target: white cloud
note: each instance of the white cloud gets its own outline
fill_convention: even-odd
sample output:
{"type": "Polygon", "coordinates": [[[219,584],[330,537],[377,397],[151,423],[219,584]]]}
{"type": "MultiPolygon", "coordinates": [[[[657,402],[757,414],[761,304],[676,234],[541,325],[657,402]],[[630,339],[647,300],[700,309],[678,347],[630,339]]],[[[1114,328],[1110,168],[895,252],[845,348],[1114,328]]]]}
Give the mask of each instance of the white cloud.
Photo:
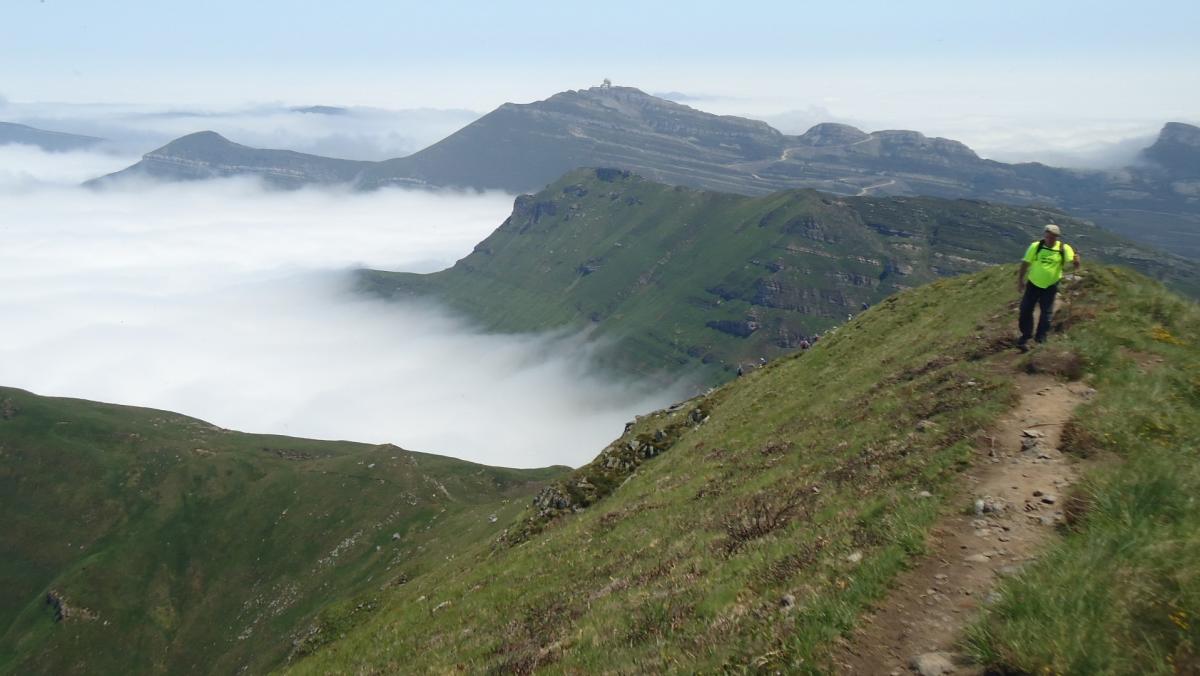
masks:
{"type": "Polygon", "coordinates": [[[313,154],[357,160],[382,160],[411,154],[441,139],[477,118],[478,114],[467,110],[426,108],[399,110],[363,107],[338,108],[336,114],[305,112],[295,107],[275,103],[230,107],[198,106],[178,107],[132,104],[10,103],[4,112],[6,121],[17,122],[48,130],[97,136],[108,140],[104,148],[120,153],[141,155],[183,135],[204,130],[216,131],[236,142],[254,147],[284,149],[313,154]]]}
{"type": "MultiPolygon", "coordinates": [[[[578,465],[591,459],[633,416],[678,398],[681,392],[616,381],[589,371],[590,346],[576,337],[485,335],[437,308],[367,299],[350,292],[351,269],[357,265],[414,270],[434,270],[465,254],[508,215],[511,195],[387,190],[364,194],[335,190],[265,191],[251,180],[227,180],[94,191],[20,179],[0,171],[0,239],[0,317],[0,383],[49,394],[171,409],[235,429],[382,443],[505,466],[578,465]]],[[[57,164],[83,161],[83,153],[37,157],[34,179],[71,173],[57,164]]]]}
{"type": "Polygon", "coordinates": [[[107,154],[87,152],[46,153],[36,146],[16,144],[0,145],[0,195],[22,192],[47,184],[66,186],[76,185],[95,177],[120,170],[139,160],[136,155],[107,154]]]}

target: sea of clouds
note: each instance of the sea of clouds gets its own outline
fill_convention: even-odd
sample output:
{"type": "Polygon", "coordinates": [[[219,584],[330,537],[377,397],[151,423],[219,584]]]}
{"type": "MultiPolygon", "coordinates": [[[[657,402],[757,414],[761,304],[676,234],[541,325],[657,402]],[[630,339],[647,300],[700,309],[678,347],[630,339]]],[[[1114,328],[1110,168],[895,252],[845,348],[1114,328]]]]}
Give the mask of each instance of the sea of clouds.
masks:
{"type": "Polygon", "coordinates": [[[479,117],[478,113],[469,110],[422,108],[396,110],[370,107],[298,106],[270,103],[237,106],[211,106],[168,107],[160,105],[15,102],[0,99],[0,121],[19,123],[47,130],[104,138],[98,149],[111,153],[140,156],[181,136],[200,131],[215,131],[238,143],[261,148],[274,148],[354,160],[380,160],[408,155],[446,137],[479,117]]]}
{"type": "Polygon", "coordinates": [[[571,335],[489,335],[435,306],[370,299],[352,291],[352,270],[361,266],[425,272],[448,266],[486,236],[511,212],[511,194],[384,190],[365,194],[336,189],[270,191],[253,180],[233,179],[180,184],[131,184],[103,191],[79,188],[78,181],[124,167],[130,157],[81,152],[53,154],[10,144],[0,152],[0,384],[48,394],[175,410],[232,429],[397,445],[497,465],[522,467],[586,463],[636,415],[682,398],[684,390],[618,380],[592,369],[592,343],[571,335]]]}

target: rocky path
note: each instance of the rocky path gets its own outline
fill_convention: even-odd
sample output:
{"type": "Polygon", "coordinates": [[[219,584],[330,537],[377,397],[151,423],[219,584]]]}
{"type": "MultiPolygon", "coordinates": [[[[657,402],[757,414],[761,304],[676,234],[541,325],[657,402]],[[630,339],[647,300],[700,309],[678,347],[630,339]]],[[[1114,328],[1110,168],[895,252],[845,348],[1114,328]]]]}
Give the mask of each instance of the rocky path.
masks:
{"type": "Polygon", "coordinates": [[[912,569],[901,574],[889,596],[870,614],[865,616],[858,632],[843,646],[834,660],[841,673],[878,675],[919,673],[926,675],[983,673],[955,651],[965,625],[973,620],[1001,578],[1019,571],[1055,534],[1054,526],[1062,519],[1065,490],[1077,477],[1077,468],[1057,450],[1062,426],[1093,391],[1081,383],[1060,383],[1049,376],[1018,375],[1021,397],[1019,405],[998,422],[977,451],[977,461],[965,477],[963,507],[974,504],[969,514],[955,507],[930,531],[929,554],[912,569]]]}

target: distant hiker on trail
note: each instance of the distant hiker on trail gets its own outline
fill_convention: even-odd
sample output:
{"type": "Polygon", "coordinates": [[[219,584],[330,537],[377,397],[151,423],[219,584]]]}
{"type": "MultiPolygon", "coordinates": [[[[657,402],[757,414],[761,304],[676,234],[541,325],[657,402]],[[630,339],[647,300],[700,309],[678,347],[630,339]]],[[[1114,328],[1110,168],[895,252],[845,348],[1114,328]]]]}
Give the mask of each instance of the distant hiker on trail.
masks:
{"type": "Polygon", "coordinates": [[[1075,272],[1079,270],[1081,262],[1071,246],[1059,241],[1061,230],[1057,225],[1049,224],[1044,227],[1043,238],[1030,244],[1024,256],[1018,275],[1018,290],[1022,295],[1018,322],[1020,333],[1018,346],[1023,352],[1028,349],[1027,344],[1032,334],[1037,343],[1044,343],[1050,326],[1054,302],[1065,263],[1073,262],[1075,272]],[[1033,311],[1035,304],[1041,308],[1035,335],[1033,331],[1033,311]]]}

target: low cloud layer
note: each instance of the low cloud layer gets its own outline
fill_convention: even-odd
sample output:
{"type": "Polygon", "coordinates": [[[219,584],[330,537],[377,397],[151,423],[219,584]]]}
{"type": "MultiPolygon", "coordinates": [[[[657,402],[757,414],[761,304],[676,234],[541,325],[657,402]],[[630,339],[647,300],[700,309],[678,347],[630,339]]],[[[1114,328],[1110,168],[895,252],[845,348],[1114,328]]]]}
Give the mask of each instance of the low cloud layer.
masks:
{"type": "Polygon", "coordinates": [[[27,170],[19,174],[8,165],[13,156],[0,154],[0,235],[6,244],[0,248],[0,383],[37,392],[170,409],[239,430],[383,443],[505,466],[578,465],[590,460],[635,415],[677,399],[682,393],[612,380],[589,370],[590,346],[575,336],[487,336],[436,307],[381,302],[353,294],[350,270],[359,265],[419,271],[435,270],[462,256],[499,224],[511,209],[511,195],[382,191],[366,194],[329,190],[271,192],[248,180],[137,186],[99,192],[56,184],[77,165],[105,161],[85,153],[27,155],[27,170]]]}
{"type": "Polygon", "coordinates": [[[338,158],[361,160],[382,160],[411,154],[447,136],[478,117],[477,113],[465,110],[429,109],[390,110],[364,107],[258,105],[226,108],[206,107],[171,108],[159,106],[127,104],[86,104],[18,103],[0,101],[0,121],[15,122],[49,130],[94,136],[106,139],[101,149],[120,154],[139,156],[183,135],[204,130],[216,131],[236,142],[255,147],[284,149],[338,158]]]}

